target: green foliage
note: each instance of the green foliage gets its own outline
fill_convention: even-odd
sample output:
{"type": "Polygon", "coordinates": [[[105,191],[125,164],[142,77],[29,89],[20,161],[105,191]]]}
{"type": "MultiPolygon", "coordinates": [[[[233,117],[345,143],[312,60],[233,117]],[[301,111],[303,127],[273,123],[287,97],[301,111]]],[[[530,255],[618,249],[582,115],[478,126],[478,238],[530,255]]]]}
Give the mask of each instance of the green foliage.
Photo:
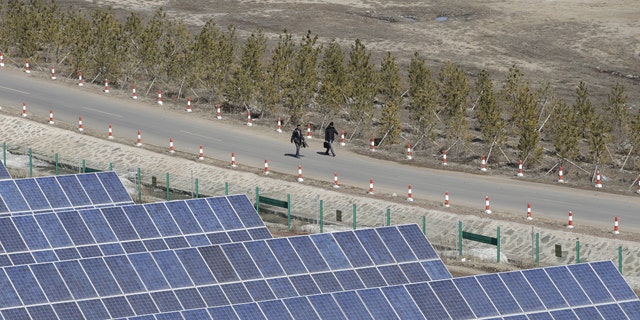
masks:
{"type": "Polygon", "coordinates": [[[381,63],[381,65],[379,73],[380,85],[379,91],[381,96],[381,102],[386,103],[392,102],[398,106],[402,103],[402,90],[400,86],[400,79],[399,68],[394,56],[389,51],[381,63]]]}
{"type": "Polygon", "coordinates": [[[499,145],[503,144],[506,139],[506,133],[504,129],[504,123],[501,117],[502,111],[496,100],[494,93],[493,85],[489,76],[488,71],[483,69],[479,74],[476,83],[475,91],[478,96],[477,104],[475,109],[480,126],[481,133],[484,141],[493,143],[494,140],[499,145]]]}
{"type": "Polygon", "coordinates": [[[459,140],[464,143],[469,139],[466,114],[467,103],[470,90],[468,80],[462,69],[451,62],[447,62],[440,71],[439,76],[439,84],[440,100],[445,114],[447,127],[446,132],[447,138],[451,140],[459,140]]]}
{"type": "Polygon", "coordinates": [[[558,156],[565,159],[574,160],[577,156],[579,152],[579,147],[580,133],[577,124],[577,118],[578,116],[573,109],[574,108],[563,101],[558,100],[554,102],[554,113],[551,119],[551,130],[554,147],[558,156]]]}
{"type": "Polygon", "coordinates": [[[385,136],[389,143],[396,143],[402,131],[402,124],[400,119],[399,108],[393,101],[389,101],[384,105],[382,107],[380,124],[379,129],[379,133],[381,137],[385,136]]]}
{"type": "Polygon", "coordinates": [[[365,129],[370,127],[372,124],[374,97],[377,91],[378,85],[378,81],[377,76],[370,61],[370,56],[360,39],[356,39],[351,48],[347,70],[347,96],[350,102],[350,118],[364,125],[365,129]]]}
{"type": "Polygon", "coordinates": [[[500,93],[502,103],[504,104],[504,109],[507,114],[508,123],[508,127],[512,129],[514,128],[514,123],[515,119],[514,114],[515,106],[517,102],[518,96],[521,89],[524,75],[516,65],[512,65],[509,70],[507,75],[503,83],[502,89],[500,93]]]}
{"type": "Polygon", "coordinates": [[[606,144],[611,140],[608,134],[611,129],[602,118],[595,118],[591,124],[591,128],[588,133],[589,153],[595,164],[597,165],[604,162],[608,159],[606,156],[606,144]]]}
{"type": "MultiPolygon", "coordinates": [[[[295,45],[290,34],[285,30],[279,37],[278,43],[271,53],[271,59],[266,69],[264,81],[261,85],[261,95],[260,100],[264,110],[274,113],[276,112],[276,104],[285,100],[292,80],[290,77],[290,70],[294,60],[295,54],[295,45]]],[[[292,119],[290,115],[288,120],[297,122],[300,118],[292,119]]]]}
{"type": "Polygon", "coordinates": [[[316,46],[318,36],[312,36],[309,30],[306,35],[301,41],[293,66],[290,70],[290,78],[292,80],[288,89],[287,100],[290,115],[292,119],[300,119],[304,114],[303,106],[310,104],[318,83],[317,66],[318,55],[322,50],[316,46]]]}
{"type": "Polygon", "coordinates": [[[224,93],[230,103],[249,108],[249,103],[252,103],[258,88],[258,85],[263,77],[262,72],[262,65],[261,61],[266,49],[266,38],[260,29],[257,33],[252,33],[245,42],[239,63],[234,70],[232,75],[225,85],[224,93]]]}
{"type": "MultiPolygon", "coordinates": [[[[73,11],[68,13],[65,20],[65,25],[63,38],[67,42],[66,46],[69,52],[67,59],[73,70],[87,73],[89,62],[89,54],[91,46],[91,38],[87,34],[91,27],[91,21],[83,14],[77,11],[73,11]]],[[[135,68],[130,68],[131,72],[135,71],[135,68]]],[[[130,62],[130,59],[125,60],[130,62]]]]}
{"type": "Polygon", "coordinates": [[[608,120],[612,127],[612,137],[614,137],[616,141],[621,142],[626,141],[630,128],[630,118],[627,103],[627,98],[624,87],[620,83],[616,83],[611,89],[611,91],[608,95],[607,103],[604,107],[608,120]]]}
{"type": "Polygon", "coordinates": [[[589,130],[591,130],[593,124],[595,120],[595,110],[593,106],[590,101],[590,95],[586,84],[581,80],[576,90],[576,100],[574,104],[574,111],[580,115],[577,119],[577,125],[583,138],[587,138],[589,130]]]}
{"type": "Polygon", "coordinates": [[[318,93],[319,111],[327,117],[332,118],[337,113],[344,104],[344,88],[346,84],[346,79],[345,56],[340,46],[334,39],[325,47],[323,58],[320,62],[319,66],[320,72],[319,76],[321,84],[318,93]]]}
{"type": "MultiPolygon", "coordinates": [[[[122,33],[122,28],[111,10],[97,9],[91,12],[92,24],[93,27],[88,31],[91,31],[88,61],[88,68],[90,72],[103,78],[109,79],[110,83],[115,86],[118,82],[123,71],[121,63],[121,48],[119,38],[122,33]]],[[[160,64],[160,56],[158,56],[157,64],[160,64]]]]}
{"type": "Polygon", "coordinates": [[[538,129],[539,123],[538,123],[540,108],[538,104],[536,95],[531,92],[528,82],[521,87],[516,99],[516,103],[514,106],[514,124],[519,132],[519,141],[517,147],[521,154],[521,159],[525,159],[530,164],[536,164],[540,159],[542,155],[542,149],[539,144],[540,136],[538,129]]]}
{"type": "Polygon", "coordinates": [[[435,119],[438,97],[438,89],[437,84],[433,78],[431,71],[426,64],[423,58],[416,52],[412,58],[408,69],[410,104],[409,102],[410,119],[417,130],[419,135],[424,135],[431,136],[432,131],[435,126],[435,119]]]}

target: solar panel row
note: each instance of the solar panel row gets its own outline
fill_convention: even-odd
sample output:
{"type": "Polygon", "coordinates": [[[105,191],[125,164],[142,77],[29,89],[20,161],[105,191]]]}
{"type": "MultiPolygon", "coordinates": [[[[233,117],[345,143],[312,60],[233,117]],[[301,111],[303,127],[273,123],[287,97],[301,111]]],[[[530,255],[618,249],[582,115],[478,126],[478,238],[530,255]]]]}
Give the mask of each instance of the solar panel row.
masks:
{"type": "Polygon", "coordinates": [[[0,160],[0,180],[11,179],[13,179],[12,178],[5,165],[0,160]]]}
{"type": "Polygon", "coordinates": [[[4,180],[0,180],[0,213],[30,213],[75,208],[119,205],[124,204],[133,204],[133,200],[120,181],[115,172],[101,172],[70,175],[4,180]]]}

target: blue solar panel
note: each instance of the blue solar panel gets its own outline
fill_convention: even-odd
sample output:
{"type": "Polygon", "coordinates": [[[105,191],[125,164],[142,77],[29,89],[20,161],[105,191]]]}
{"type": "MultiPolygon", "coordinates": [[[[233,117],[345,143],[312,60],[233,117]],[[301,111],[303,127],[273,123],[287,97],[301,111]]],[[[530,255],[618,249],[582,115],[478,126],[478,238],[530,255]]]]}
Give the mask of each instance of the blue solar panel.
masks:
{"type": "Polygon", "coordinates": [[[293,318],[285,306],[283,301],[279,300],[273,300],[271,301],[264,301],[259,303],[260,308],[268,319],[273,319],[292,320],[293,318]]]}
{"type": "Polygon", "coordinates": [[[276,257],[286,273],[290,275],[294,274],[298,274],[307,272],[304,265],[297,255],[295,251],[289,242],[286,238],[279,238],[267,242],[272,251],[276,254],[276,257]]]}
{"type": "Polygon", "coordinates": [[[497,274],[503,281],[522,309],[526,312],[540,311],[546,309],[521,272],[517,271],[515,272],[505,272],[497,274]]]}
{"type": "Polygon", "coordinates": [[[370,289],[362,290],[356,293],[360,296],[362,301],[366,306],[372,316],[376,319],[399,319],[394,309],[387,300],[382,292],[379,288],[370,289]]]}
{"type": "Polygon", "coordinates": [[[290,276],[290,280],[299,295],[308,295],[317,294],[321,292],[310,275],[302,275],[290,276]]]}
{"type": "Polygon", "coordinates": [[[72,207],[71,203],[65,194],[64,190],[62,188],[55,177],[40,177],[35,179],[35,180],[43,191],[49,203],[51,204],[52,208],[68,208],[72,207]]]}
{"type": "Polygon", "coordinates": [[[20,309],[15,309],[3,310],[2,312],[2,316],[6,319],[16,319],[14,320],[23,319],[28,319],[29,316],[26,309],[22,308],[18,308],[20,309]]]}
{"type": "Polygon", "coordinates": [[[461,293],[477,317],[487,317],[498,316],[499,314],[493,303],[486,294],[476,277],[465,277],[463,278],[454,279],[454,282],[461,293]]]}
{"type": "Polygon", "coordinates": [[[386,286],[387,284],[382,276],[375,267],[356,269],[356,272],[363,282],[364,282],[365,286],[369,288],[376,287],[386,286]]]}
{"type": "Polygon", "coordinates": [[[258,301],[273,300],[277,298],[270,288],[268,284],[265,280],[257,280],[255,281],[247,281],[244,283],[247,289],[250,293],[254,301],[258,301]]]}
{"type": "Polygon", "coordinates": [[[612,302],[614,300],[604,284],[599,279],[589,264],[577,264],[568,266],[569,269],[590,299],[594,303],[612,302]]]}
{"type": "Polygon", "coordinates": [[[357,238],[352,232],[341,232],[333,234],[338,244],[342,249],[351,264],[355,268],[360,267],[364,267],[373,265],[373,263],[357,238]]]}
{"type": "Polygon", "coordinates": [[[7,169],[5,165],[0,160],[0,180],[7,179],[11,179],[11,176],[7,169]]]}
{"type": "Polygon", "coordinates": [[[551,309],[567,307],[567,303],[552,281],[543,269],[522,270],[522,273],[531,285],[533,289],[544,304],[547,309],[551,309]]]}
{"type": "Polygon", "coordinates": [[[88,174],[78,174],[77,177],[85,191],[88,196],[94,205],[97,204],[102,204],[113,203],[107,192],[98,178],[96,174],[92,173],[88,174]]]}
{"type": "Polygon", "coordinates": [[[600,279],[606,286],[609,291],[617,301],[620,301],[632,299],[637,299],[637,297],[627,282],[620,276],[618,271],[612,263],[604,262],[595,262],[590,264],[590,265],[600,279]]]}
{"type": "Polygon", "coordinates": [[[226,229],[239,229],[244,227],[244,226],[240,219],[226,198],[218,197],[214,198],[205,198],[209,204],[213,209],[221,224],[226,229]]]}
{"type": "Polygon", "coordinates": [[[545,272],[550,276],[556,287],[561,293],[569,305],[574,306],[578,306],[591,304],[590,300],[581,288],[567,268],[564,265],[559,267],[553,267],[545,268],[545,272]]]}
{"type": "Polygon", "coordinates": [[[322,273],[317,273],[311,275],[318,286],[321,292],[324,293],[342,291],[343,289],[336,277],[333,273],[326,272],[322,273]]]}
{"type": "Polygon", "coordinates": [[[132,198],[127,191],[115,172],[111,171],[107,172],[101,172],[96,174],[103,186],[107,192],[110,198],[113,203],[128,203],[132,202],[132,198]]]}
{"type": "Polygon", "coordinates": [[[30,211],[30,208],[27,203],[20,191],[15,183],[15,180],[2,180],[0,183],[0,195],[8,208],[10,212],[30,211]]]}
{"type": "Polygon", "coordinates": [[[345,317],[341,311],[341,309],[331,295],[316,295],[307,297],[322,320],[323,319],[344,319],[345,317]]]}
{"type": "Polygon", "coordinates": [[[390,251],[394,257],[396,261],[400,262],[415,261],[416,257],[412,250],[406,242],[397,228],[376,228],[376,230],[385,244],[389,247],[390,251]]]}
{"type": "Polygon", "coordinates": [[[16,184],[21,191],[27,202],[30,208],[35,211],[38,210],[50,209],[51,207],[45,196],[40,188],[33,178],[28,179],[21,179],[15,180],[16,184]]]}
{"type": "Polygon", "coordinates": [[[576,315],[581,319],[588,319],[593,320],[604,319],[600,314],[597,309],[593,306],[589,306],[587,307],[577,308],[573,310],[576,315]]]}
{"type": "Polygon", "coordinates": [[[332,235],[328,234],[317,234],[311,236],[311,238],[332,270],[342,269],[346,268],[350,268],[350,264],[347,258],[341,248],[338,244],[336,239],[332,235]]]}
{"type": "Polygon", "coordinates": [[[495,306],[501,314],[510,314],[522,312],[522,311],[508,290],[497,274],[487,274],[476,277],[477,279],[485,290],[495,306]]]}
{"type": "Polygon", "coordinates": [[[290,242],[302,260],[309,271],[310,272],[315,272],[328,271],[329,267],[325,261],[323,260],[322,256],[315,246],[311,239],[308,237],[290,237],[290,242]]]}
{"type": "Polygon", "coordinates": [[[76,175],[66,175],[64,176],[57,176],[56,178],[67,196],[71,202],[74,207],[79,207],[93,205],[90,199],[87,195],[79,181],[76,175]]]}
{"type": "Polygon", "coordinates": [[[381,264],[394,263],[395,261],[392,254],[389,251],[382,240],[374,229],[367,229],[356,233],[356,235],[364,247],[365,247],[373,261],[377,264],[381,264]]]}
{"type": "Polygon", "coordinates": [[[450,319],[450,317],[445,309],[427,283],[421,283],[408,285],[406,287],[409,293],[413,299],[417,304],[422,313],[430,318],[432,317],[435,319],[450,319]]]}
{"type": "Polygon", "coordinates": [[[378,270],[389,286],[390,285],[395,285],[409,283],[408,279],[404,274],[400,266],[393,264],[395,265],[385,265],[378,268],[378,270]]]}
{"type": "Polygon", "coordinates": [[[453,319],[470,319],[475,316],[469,306],[465,303],[461,303],[464,299],[452,280],[445,280],[443,281],[436,281],[430,284],[431,288],[444,306],[453,319]]]}

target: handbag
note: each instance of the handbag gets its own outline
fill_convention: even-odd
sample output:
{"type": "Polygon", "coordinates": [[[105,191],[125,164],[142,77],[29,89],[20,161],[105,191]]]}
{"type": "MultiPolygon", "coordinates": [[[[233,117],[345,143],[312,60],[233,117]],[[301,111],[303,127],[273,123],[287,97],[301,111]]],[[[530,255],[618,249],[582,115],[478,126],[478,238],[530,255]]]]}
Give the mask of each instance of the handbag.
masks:
{"type": "Polygon", "coordinates": [[[324,148],[328,149],[329,147],[330,149],[330,146],[328,142],[326,141],[324,141],[324,148]]]}

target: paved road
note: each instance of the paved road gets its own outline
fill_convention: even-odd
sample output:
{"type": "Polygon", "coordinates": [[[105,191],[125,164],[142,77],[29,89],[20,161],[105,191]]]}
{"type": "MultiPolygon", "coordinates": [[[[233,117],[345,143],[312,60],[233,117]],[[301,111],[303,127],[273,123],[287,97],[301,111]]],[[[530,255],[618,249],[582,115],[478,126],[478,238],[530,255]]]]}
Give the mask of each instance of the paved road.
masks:
{"type": "Polygon", "coordinates": [[[22,109],[22,103],[26,101],[28,114],[48,117],[50,108],[54,113],[54,120],[76,125],[82,115],[84,128],[108,132],[108,125],[112,123],[114,136],[129,139],[133,145],[136,141],[138,129],[142,134],[142,143],[169,148],[169,137],[173,138],[175,149],[196,154],[203,144],[205,156],[230,161],[231,152],[235,152],[238,163],[263,168],[264,160],[268,158],[270,170],[297,174],[297,166],[302,164],[304,176],[322,180],[332,183],[334,171],[338,173],[340,183],[369,189],[369,180],[374,179],[374,192],[395,193],[406,197],[408,184],[412,185],[413,197],[439,201],[443,200],[445,190],[450,193],[450,202],[484,210],[485,196],[489,195],[493,211],[510,212],[521,217],[526,214],[527,203],[531,203],[534,214],[566,221],[570,210],[574,215],[574,223],[588,223],[602,226],[613,225],[614,216],[618,216],[625,229],[640,231],[640,216],[637,212],[640,204],[640,196],[633,195],[621,196],[594,190],[576,190],[567,186],[537,184],[501,177],[465,174],[450,171],[419,168],[373,159],[349,152],[336,146],[337,157],[333,158],[319,154],[322,150],[322,142],[318,135],[310,140],[311,148],[303,150],[304,158],[297,159],[290,156],[294,151],[293,145],[289,143],[289,132],[280,133],[256,127],[241,126],[227,121],[218,121],[213,117],[206,119],[193,113],[173,111],[155,104],[153,99],[138,101],[103,93],[100,89],[92,86],[78,87],[69,79],[64,85],[60,79],[53,81],[11,68],[0,69],[0,105],[22,109]]]}

